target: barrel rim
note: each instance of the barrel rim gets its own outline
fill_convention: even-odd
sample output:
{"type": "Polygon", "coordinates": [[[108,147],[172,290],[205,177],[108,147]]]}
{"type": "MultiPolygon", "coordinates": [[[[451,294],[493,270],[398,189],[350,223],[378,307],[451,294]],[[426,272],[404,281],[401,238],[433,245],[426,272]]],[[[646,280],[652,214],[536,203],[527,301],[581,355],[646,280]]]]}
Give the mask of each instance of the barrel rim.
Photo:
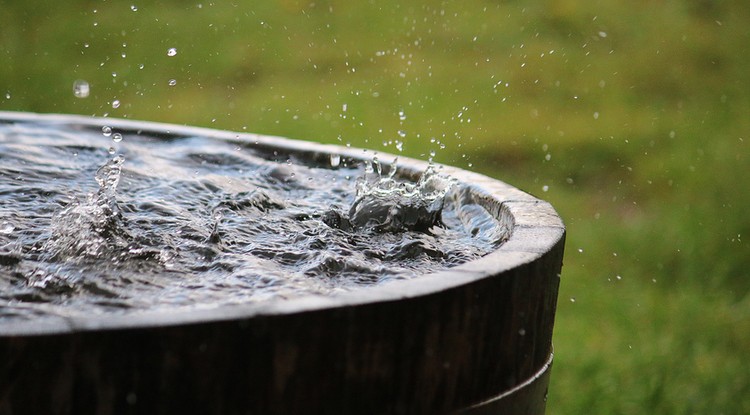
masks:
{"type": "MultiPolygon", "coordinates": [[[[465,285],[486,278],[500,278],[508,271],[535,261],[555,247],[565,235],[565,225],[551,205],[502,181],[477,173],[451,166],[435,164],[445,173],[468,187],[473,196],[509,226],[509,237],[498,249],[478,259],[436,272],[425,274],[413,279],[391,281],[364,289],[325,295],[311,294],[293,298],[265,301],[259,303],[221,306],[202,309],[193,307],[187,312],[181,308],[153,311],[149,310],[129,312],[125,314],[105,314],[82,317],[47,316],[33,320],[0,322],[0,336],[67,334],[76,332],[136,328],[149,328],[206,323],[266,316],[290,315],[333,308],[352,307],[422,297],[465,285]]],[[[338,155],[358,161],[366,160],[361,149],[292,139],[274,136],[147,121],[62,114],[47,114],[0,111],[0,123],[33,122],[38,124],[100,128],[105,125],[123,132],[149,133],[163,135],[197,135],[220,140],[242,140],[249,144],[297,153],[338,155]]],[[[420,174],[429,164],[421,160],[398,156],[399,169],[412,174],[420,174]]],[[[396,155],[378,152],[381,159],[386,160],[396,155]]]]}

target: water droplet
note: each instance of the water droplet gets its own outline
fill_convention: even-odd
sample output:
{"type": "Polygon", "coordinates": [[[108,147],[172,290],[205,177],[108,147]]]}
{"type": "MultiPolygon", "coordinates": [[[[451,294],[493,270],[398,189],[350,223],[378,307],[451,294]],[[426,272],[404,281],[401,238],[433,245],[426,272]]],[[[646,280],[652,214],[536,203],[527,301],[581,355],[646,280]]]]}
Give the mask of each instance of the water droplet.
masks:
{"type": "Polygon", "coordinates": [[[526,332],[527,331],[523,328],[520,328],[518,332],[520,336],[525,336],[526,332]]]}
{"type": "Polygon", "coordinates": [[[5,95],[5,96],[6,99],[10,99],[11,97],[10,91],[9,93],[8,91],[5,95]]]}
{"type": "Polygon", "coordinates": [[[406,120],[406,116],[403,110],[400,110],[399,113],[399,119],[402,121],[406,120]]]}
{"type": "Polygon", "coordinates": [[[177,49],[173,47],[174,48],[169,48],[166,55],[171,57],[176,55],[177,53],[177,49]]]}
{"type": "Polygon", "coordinates": [[[112,103],[112,108],[115,109],[119,108],[120,104],[120,101],[118,100],[114,100],[112,103]]]}
{"type": "Polygon", "coordinates": [[[617,275],[616,278],[618,280],[622,280],[622,279],[621,275],[617,275]]]}
{"type": "Polygon", "coordinates": [[[576,298],[574,297],[570,297],[570,301],[571,303],[575,303],[576,302],[576,298]]]}
{"type": "Polygon", "coordinates": [[[175,86],[177,82],[175,79],[171,79],[168,81],[168,85],[171,86],[175,86]]]}
{"type": "Polygon", "coordinates": [[[398,151],[401,152],[403,151],[403,142],[399,141],[396,141],[395,145],[398,151]]]}
{"type": "Polygon", "coordinates": [[[398,134],[401,138],[404,138],[406,136],[406,132],[402,130],[400,130],[399,129],[398,134]]]}
{"type": "Polygon", "coordinates": [[[599,112],[594,112],[593,117],[595,120],[599,118],[599,112]]]}
{"type": "MultiPolygon", "coordinates": [[[[84,80],[75,80],[73,86],[74,96],[78,98],[85,98],[89,96],[90,92],[90,87],[88,83],[84,80]]],[[[10,98],[10,94],[6,94],[6,98],[10,98]]]]}
{"type": "Polygon", "coordinates": [[[105,137],[109,137],[112,133],[112,131],[111,127],[107,126],[103,126],[102,129],[102,133],[105,137]]]}
{"type": "Polygon", "coordinates": [[[583,248],[578,248],[578,252],[581,253],[585,252],[584,251],[583,248]]]}
{"type": "Polygon", "coordinates": [[[109,147],[108,152],[110,155],[115,154],[115,148],[113,147],[109,147]]]}
{"type": "Polygon", "coordinates": [[[543,192],[547,192],[549,190],[549,186],[548,185],[544,185],[542,188],[543,192]]]}
{"type": "Polygon", "coordinates": [[[113,142],[117,143],[121,142],[123,138],[122,134],[118,133],[114,133],[112,136],[112,138],[113,142]]]}
{"type": "Polygon", "coordinates": [[[332,167],[337,167],[340,165],[340,161],[341,161],[340,155],[336,154],[331,154],[330,159],[330,163],[332,167]]]}
{"type": "Polygon", "coordinates": [[[607,37],[607,33],[603,31],[601,31],[597,34],[602,38],[606,38],[607,37]]]}
{"type": "Polygon", "coordinates": [[[131,4],[130,9],[135,12],[136,10],[137,12],[138,8],[136,5],[132,5],[131,4]]]}
{"type": "Polygon", "coordinates": [[[15,229],[14,225],[13,225],[6,221],[4,221],[0,227],[0,233],[5,234],[11,234],[15,229]]]}

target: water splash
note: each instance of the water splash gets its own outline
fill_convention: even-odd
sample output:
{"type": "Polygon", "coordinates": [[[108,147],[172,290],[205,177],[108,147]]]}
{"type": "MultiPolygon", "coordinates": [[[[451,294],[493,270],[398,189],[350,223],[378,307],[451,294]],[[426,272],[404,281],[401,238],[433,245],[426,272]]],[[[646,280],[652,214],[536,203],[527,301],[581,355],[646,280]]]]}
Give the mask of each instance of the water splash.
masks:
{"type": "Polygon", "coordinates": [[[416,183],[395,180],[396,162],[392,165],[388,175],[382,175],[382,165],[375,159],[373,165],[357,183],[357,191],[355,200],[348,212],[350,222],[357,228],[370,228],[380,232],[396,232],[411,231],[428,232],[432,227],[441,225],[441,214],[447,193],[454,183],[450,178],[438,174],[431,164],[416,183]]]}
{"type": "Polygon", "coordinates": [[[76,200],[57,214],[52,220],[52,235],[45,245],[44,250],[49,258],[60,261],[74,261],[114,255],[118,249],[122,249],[127,247],[131,239],[125,230],[124,220],[116,199],[116,189],[119,184],[124,157],[118,155],[99,168],[95,177],[99,187],[97,192],[88,194],[84,200],[76,200]]]}

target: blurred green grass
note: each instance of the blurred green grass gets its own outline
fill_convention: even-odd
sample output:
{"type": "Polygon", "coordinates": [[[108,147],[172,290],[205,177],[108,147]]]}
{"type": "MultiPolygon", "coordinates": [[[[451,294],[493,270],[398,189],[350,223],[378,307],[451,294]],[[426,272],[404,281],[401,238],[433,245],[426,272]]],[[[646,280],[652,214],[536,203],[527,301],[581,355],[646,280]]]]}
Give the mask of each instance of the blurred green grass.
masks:
{"type": "Polygon", "coordinates": [[[750,257],[746,241],[750,233],[747,153],[750,129],[750,3],[740,1],[668,0],[656,2],[541,0],[531,2],[475,0],[445,2],[376,0],[366,2],[277,0],[225,2],[137,1],[130,3],[82,0],[63,2],[0,2],[0,110],[72,113],[171,122],[345,144],[398,153],[396,142],[403,141],[403,155],[426,159],[433,150],[437,161],[485,172],[552,202],[568,224],[568,238],[554,339],[556,354],[548,405],[549,414],[608,413],[619,414],[750,413],[750,281],[750,257]],[[91,96],[75,99],[71,87],[77,78],[91,83],[91,96]],[[166,56],[171,47],[177,48],[177,56],[166,56]]]}

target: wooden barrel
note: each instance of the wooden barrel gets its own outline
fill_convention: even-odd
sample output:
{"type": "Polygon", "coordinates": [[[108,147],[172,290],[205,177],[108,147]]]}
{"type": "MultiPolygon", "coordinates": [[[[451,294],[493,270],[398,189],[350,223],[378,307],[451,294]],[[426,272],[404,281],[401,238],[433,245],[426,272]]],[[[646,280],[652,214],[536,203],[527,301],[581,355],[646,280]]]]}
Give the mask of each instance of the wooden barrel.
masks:
{"type": "MultiPolygon", "coordinates": [[[[0,414],[299,414],[540,414],[544,412],[552,353],[551,340],[563,252],[565,228],[552,206],[498,180],[447,166],[443,171],[469,187],[464,196],[491,212],[510,231],[508,240],[495,251],[477,260],[439,272],[326,297],[310,296],[289,300],[180,312],[143,312],[131,315],[52,318],[36,321],[0,320],[0,414]]],[[[354,160],[363,158],[361,151],[273,137],[239,134],[239,138],[282,154],[293,154],[313,162],[327,160],[334,153],[354,160]]],[[[238,134],[207,129],[110,119],[105,124],[121,131],[164,137],[199,135],[236,141],[238,134]]],[[[0,122],[32,122],[100,129],[105,120],[73,116],[0,113],[0,122]]],[[[423,162],[401,158],[398,165],[405,175],[418,175],[427,165],[423,162]]]]}

